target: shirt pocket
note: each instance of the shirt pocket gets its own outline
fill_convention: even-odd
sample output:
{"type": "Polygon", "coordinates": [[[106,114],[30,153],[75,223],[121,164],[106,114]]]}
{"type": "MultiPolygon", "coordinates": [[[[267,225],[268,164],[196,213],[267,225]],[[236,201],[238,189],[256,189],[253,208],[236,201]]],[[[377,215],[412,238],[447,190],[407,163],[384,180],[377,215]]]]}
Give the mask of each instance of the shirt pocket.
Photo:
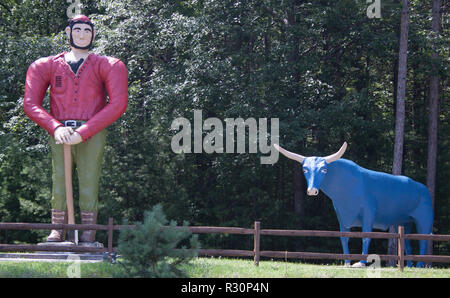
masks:
{"type": "Polygon", "coordinates": [[[51,86],[52,88],[52,92],[56,94],[61,94],[65,92],[67,88],[67,79],[64,73],[55,73],[52,78],[51,86]]]}

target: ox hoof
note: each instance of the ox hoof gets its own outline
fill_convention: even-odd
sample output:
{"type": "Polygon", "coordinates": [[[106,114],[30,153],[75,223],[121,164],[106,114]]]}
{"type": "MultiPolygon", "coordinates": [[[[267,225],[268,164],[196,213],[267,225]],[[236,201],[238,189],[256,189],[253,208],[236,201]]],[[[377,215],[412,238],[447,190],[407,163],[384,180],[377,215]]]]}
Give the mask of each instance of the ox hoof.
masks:
{"type": "Polygon", "coordinates": [[[354,264],[350,267],[355,268],[364,268],[366,267],[365,263],[359,262],[358,262],[354,264]]]}

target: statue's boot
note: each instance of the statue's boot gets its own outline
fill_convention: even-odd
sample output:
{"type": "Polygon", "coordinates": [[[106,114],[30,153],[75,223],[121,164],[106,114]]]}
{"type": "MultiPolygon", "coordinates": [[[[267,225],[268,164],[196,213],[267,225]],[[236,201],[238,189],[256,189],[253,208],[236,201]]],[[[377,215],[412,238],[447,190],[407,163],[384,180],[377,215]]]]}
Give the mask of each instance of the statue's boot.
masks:
{"type": "MultiPolygon", "coordinates": [[[[81,223],[84,224],[96,224],[97,222],[97,212],[85,211],[81,211],[81,223]]],[[[80,238],[80,242],[89,242],[91,243],[95,241],[96,230],[84,230],[80,238]]]]}
{"type": "MultiPolygon", "coordinates": [[[[52,214],[52,224],[67,224],[68,220],[67,213],[66,211],[53,209],[51,210],[52,214]]],[[[60,230],[51,230],[51,232],[46,241],[49,242],[63,242],[65,239],[66,231],[67,230],[64,229],[60,230]]]]}

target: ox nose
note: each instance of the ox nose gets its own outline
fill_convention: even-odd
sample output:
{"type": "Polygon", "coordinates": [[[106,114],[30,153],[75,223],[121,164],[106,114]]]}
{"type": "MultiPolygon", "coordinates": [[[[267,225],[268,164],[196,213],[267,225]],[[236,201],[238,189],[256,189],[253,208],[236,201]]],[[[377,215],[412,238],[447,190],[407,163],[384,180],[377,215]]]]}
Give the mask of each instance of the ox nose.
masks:
{"type": "Polygon", "coordinates": [[[308,188],[307,193],[310,196],[317,196],[319,192],[317,188],[308,188]]]}

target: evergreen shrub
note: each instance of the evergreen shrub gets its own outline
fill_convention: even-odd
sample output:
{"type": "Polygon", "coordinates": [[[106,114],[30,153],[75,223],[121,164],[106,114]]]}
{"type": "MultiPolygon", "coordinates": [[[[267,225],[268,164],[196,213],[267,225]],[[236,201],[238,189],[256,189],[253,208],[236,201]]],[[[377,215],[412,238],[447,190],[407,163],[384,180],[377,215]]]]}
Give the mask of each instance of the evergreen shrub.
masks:
{"type": "MultiPolygon", "coordinates": [[[[173,220],[169,222],[165,215],[161,204],[157,204],[149,211],[144,212],[144,223],[136,222],[136,228],[128,228],[121,230],[118,242],[118,253],[121,257],[120,265],[124,267],[127,277],[145,277],[149,278],[168,277],[186,277],[186,273],[181,269],[181,265],[185,264],[197,256],[197,251],[199,244],[197,235],[193,235],[187,228],[187,222],[184,222],[182,227],[177,227],[177,223],[173,220]],[[186,244],[189,244],[190,248],[186,248],[186,244]]],[[[123,224],[128,225],[127,219],[123,224]]]]}

